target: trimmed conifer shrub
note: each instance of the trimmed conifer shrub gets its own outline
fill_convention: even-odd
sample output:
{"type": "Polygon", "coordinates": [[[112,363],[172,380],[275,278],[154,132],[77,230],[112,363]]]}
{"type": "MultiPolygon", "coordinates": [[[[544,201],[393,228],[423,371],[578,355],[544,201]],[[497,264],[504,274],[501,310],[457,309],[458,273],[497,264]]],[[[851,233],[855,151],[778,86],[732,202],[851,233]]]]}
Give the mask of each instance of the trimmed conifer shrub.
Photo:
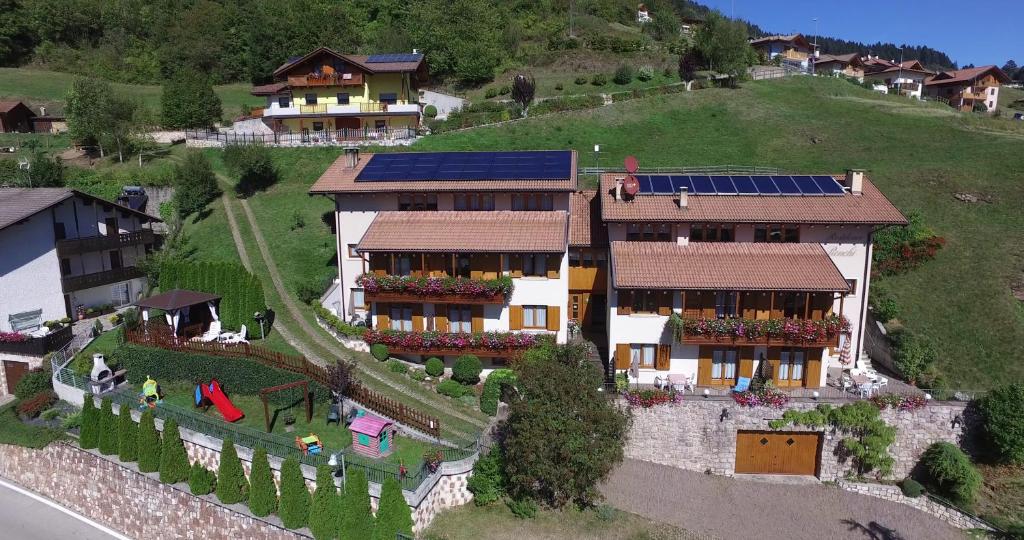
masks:
{"type": "Polygon", "coordinates": [[[138,458],[138,438],[137,427],[131,416],[131,411],[127,404],[122,403],[119,409],[118,422],[118,453],[119,459],[123,462],[135,462],[138,458]]]}
{"type": "Polygon", "coordinates": [[[180,437],[178,426],[175,420],[171,419],[164,422],[163,439],[159,473],[161,482],[171,484],[189,480],[190,466],[186,450],[180,437]]]}
{"type": "Polygon", "coordinates": [[[191,466],[188,481],[190,490],[193,495],[206,495],[212,492],[215,486],[216,480],[213,472],[207,469],[197,462],[191,466]]]}
{"type": "Polygon", "coordinates": [[[156,430],[152,411],[147,409],[143,413],[140,419],[138,430],[138,467],[140,472],[155,472],[159,470],[160,463],[161,441],[159,432],[156,430]]]}
{"type": "Polygon", "coordinates": [[[401,486],[395,478],[387,478],[382,486],[376,521],[372,540],[393,540],[399,532],[411,537],[413,523],[411,511],[402,493],[401,486]]]}
{"type": "Polygon", "coordinates": [[[428,375],[432,377],[439,377],[443,375],[444,371],[444,366],[443,361],[436,357],[432,357],[427,360],[425,366],[425,370],[428,375]]]}
{"type": "Polygon", "coordinates": [[[339,536],[340,540],[364,540],[372,536],[375,522],[372,512],[367,479],[364,472],[358,469],[354,469],[347,472],[346,482],[341,504],[339,536]]]}
{"type": "Polygon", "coordinates": [[[331,467],[321,464],[317,469],[316,488],[313,494],[309,517],[309,528],[316,540],[330,540],[336,537],[339,506],[337,490],[335,485],[331,467]]]}
{"type": "Polygon", "coordinates": [[[276,511],[278,505],[277,490],[273,478],[273,474],[268,461],[266,449],[261,448],[254,449],[253,461],[250,476],[250,492],[248,504],[251,512],[256,516],[263,517],[276,511]]]}
{"type": "Polygon", "coordinates": [[[283,463],[281,468],[280,493],[280,502],[278,514],[284,526],[290,529],[297,529],[306,525],[309,517],[310,502],[310,495],[303,478],[298,460],[293,457],[289,457],[283,463]]]}
{"type": "Polygon", "coordinates": [[[81,416],[82,420],[79,443],[81,448],[86,449],[93,449],[98,447],[100,430],[99,421],[99,413],[94,404],[93,396],[86,393],[81,416]]]}
{"type": "Polygon", "coordinates": [[[103,455],[114,455],[118,453],[118,427],[116,418],[112,411],[112,401],[108,398],[102,399],[100,410],[99,449],[103,455]]]}
{"type": "Polygon", "coordinates": [[[232,439],[225,439],[223,442],[219,469],[217,473],[216,496],[223,504],[233,504],[245,501],[249,490],[249,485],[234,445],[232,439]]]}

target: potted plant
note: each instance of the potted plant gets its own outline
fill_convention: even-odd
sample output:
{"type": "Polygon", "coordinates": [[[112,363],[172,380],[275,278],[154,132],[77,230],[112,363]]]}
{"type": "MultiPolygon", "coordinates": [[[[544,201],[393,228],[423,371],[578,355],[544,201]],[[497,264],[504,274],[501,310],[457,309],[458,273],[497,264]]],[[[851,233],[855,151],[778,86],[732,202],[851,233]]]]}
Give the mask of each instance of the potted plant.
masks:
{"type": "Polygon", "coordinates": [[[85,306],[81,305],[79,305],[76,310],[76,314],[79,321],[84,320],[86,314],[86,310],[85,306]]]}
{"type": "Polygon", "coordinates": [[[285,431],[289,433],[294,432],[296,419],[290,410],[285,412],[282,417],[285,425],[285,431]]]}
{"type": "Polygon", "coordinates": [[[443,455],[441,451],[436,449],[428,450],[424,453],[423,457],[425,465],[430,472],[433,473],[437,471],[443,461],[443,455]]]}

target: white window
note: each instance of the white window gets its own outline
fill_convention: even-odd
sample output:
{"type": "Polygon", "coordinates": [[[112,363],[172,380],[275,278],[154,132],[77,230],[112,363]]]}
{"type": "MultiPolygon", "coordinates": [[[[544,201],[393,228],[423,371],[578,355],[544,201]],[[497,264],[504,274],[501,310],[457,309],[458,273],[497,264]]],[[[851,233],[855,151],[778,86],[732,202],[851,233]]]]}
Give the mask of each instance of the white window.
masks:
{"type": "Polygon", "coordinates": [[[9,322],[12,332],[18,332],[37,329],[42,325],[42,309],[14,314],[9,316],[9,322]]]}
{"type": "Polygon", "coordinates": [[[412,310],[411,306],[399,305],[392,305],[390,308],[390,324],[392,330],[407,331],[412,331],[412,310]]]}
{"type": "Polygon", "coordinates": [[[523,256],[523,276],[547,276],[547,255],[543,254],[527,254],[523,256]]]}
{"type": "Polygon", "coordinates": [[[131,301],[130,296],[129,282],[121,282],[123,283],[118,283],[111,286],[111,295],[112,303],[116,306],[121,306],[127,304],[131,301]]]}
{"type": "Polygon", "coordinates": [[[352,305],[354,309],[365,309],[365,299],[364,290],[361,288],[352,288],[352,305]]]}
{"type": "Polygon", "coordinates": [[[737,297],[737,293],[734,291],[720,291],[716,293],[716,317],[720,319],[725,318],[731,318],[736,317],[737,297]]]}
{"type": "Polygon", "coordinates": [[[631,344],[631,360],[632,364],[636,365],[643,369],[653,369],[655,366],[656,345],[652,344],[631,344]]]}
{"type": "Polygon", "coordinates": [[[718,349],[713,351],[712,357],[711,376],[711,380],[720,382],[727,381],[731,381],[736,378],[737,360],[737,351],[732,349],[718,349]]]}
{"type": "Polygon", "coordinates": [[[780,361],[778,377],[779,381],[802,381],[804,374],[805,356],[803,351],[795,351],[782,351],[780,355],[780,361]]]}
{"type": "Polygon", "coordinates": [[[523,306],[523,328],[542,329],[547,328],[546,314],[547,316],[547,306],[523,306]]]}
{"type": "Polygon", "coordinates": [[[448,316],[450,328],[450,332],[459,333],[468,333],[472,332],[472,327],[471,310],[469,306],[464,306],[454,305],[449,307],[448,316]]]}

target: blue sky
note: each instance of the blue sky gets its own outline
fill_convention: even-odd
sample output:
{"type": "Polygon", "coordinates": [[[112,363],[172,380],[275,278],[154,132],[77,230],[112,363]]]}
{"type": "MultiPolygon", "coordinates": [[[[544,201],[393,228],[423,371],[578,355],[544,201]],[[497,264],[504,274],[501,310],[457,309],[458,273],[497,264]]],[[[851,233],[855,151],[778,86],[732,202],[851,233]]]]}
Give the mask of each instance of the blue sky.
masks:
{"type": "Polygon", "coordinates": [[[975,4],[958,0],[789,0],[782,2],[766,0],[697,0],[726,14],[746,19],[769,32],[814,34],[814,17],[818,18],[820,35],[871,43],[880,41],[912,45],[926,45],[946,53],[959,65],[971,63],[978,65],[995,64],[1001,66],[1010,59],[1024,65],[1024,0],[992,0],[975,4]]]}

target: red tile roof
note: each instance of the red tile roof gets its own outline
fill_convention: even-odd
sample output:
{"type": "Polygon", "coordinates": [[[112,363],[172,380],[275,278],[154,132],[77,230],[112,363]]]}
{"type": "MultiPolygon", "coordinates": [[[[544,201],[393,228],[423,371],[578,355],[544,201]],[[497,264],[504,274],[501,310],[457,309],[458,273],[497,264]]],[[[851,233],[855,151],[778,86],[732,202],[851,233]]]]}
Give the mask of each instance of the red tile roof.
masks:
{"type": "Polygon", "coordinates": [[[569,245],[579,247],[606,247],[608,243],[607,227],[602,222],[600,216],[600,200],[595,189],[572,193],[571,197],[569,235],[569,245]]]}
{"type": "Polygon", "coordinates": [[[620,173],[601,175],[601,212],[603,221],[703,222],[756,223],[792,223],[904,225],[908,222],[901,212],[865,177],[863,184],[862,195],[824,196],[763,196],[689,195],[687,209],[680,209],[677,195],[639,195],[630,201],[615,201],[614,196],[614,178],[624,176],[620,173]]]}
{"type": "Polygon", "coordinates": [[[1010,82],[1010,78],[1001,69],[994,65],[965,69],[945,71],[938,74],[933,78],[924,84],[929,85],[961,84],[973,82],[976,79],[981,78],[990,73],[995,76],[998,81],[1004,84],[1010,82]]]}
{"type": "Polygon", "coordinates": [[[370,153],[361,153],[355,168],[347,168],[347,157],[342,155],[326,170],[310,189],[310,194],[389,192],[422,192],[501,191],[514,192],[559,191],[566,192],[575,191],[577,184],[576,171],[577,155],[573,152],[570,177],[565,179],[530,180],[526,179],[508,180],[484,180],[480,181],[450,180],[357,182],[354,180],[374,155],[370,153]]]}
{"type": "Polygon", "coordinates": [[[275,83],[267,84],[253,87],[250,93],[253,95],[273,95],[281,92],[289,87],[288,83],[284,82],[279,82],[275,83]]]}
{"type": "Polygon", "coordinates": [[[6,113],[11,111],[17,107],[21,106],[27,109],[30,114],[34,115],[34,112],[29,107],[25,105],[20,101],[0,101],[0,113],[6,113]]]}
{"type": "Polygon", "coordinates": [[[786,244],[766,243],[691,243],[683,246],[672,242],[630,242],[616,241],[611,243],[612,275],[614,288],[632,289],[770,290],[788,291],[848,291],[848,283],[819,243],[786,244]]]}
{"type": "Polygon", "coordinates": [[[362,252],[385,251],[437,252],[530,252],[561,253],[567,249],[568,215],[566,211],[389,211],[378,213],[355,249],[362,252]]]}

